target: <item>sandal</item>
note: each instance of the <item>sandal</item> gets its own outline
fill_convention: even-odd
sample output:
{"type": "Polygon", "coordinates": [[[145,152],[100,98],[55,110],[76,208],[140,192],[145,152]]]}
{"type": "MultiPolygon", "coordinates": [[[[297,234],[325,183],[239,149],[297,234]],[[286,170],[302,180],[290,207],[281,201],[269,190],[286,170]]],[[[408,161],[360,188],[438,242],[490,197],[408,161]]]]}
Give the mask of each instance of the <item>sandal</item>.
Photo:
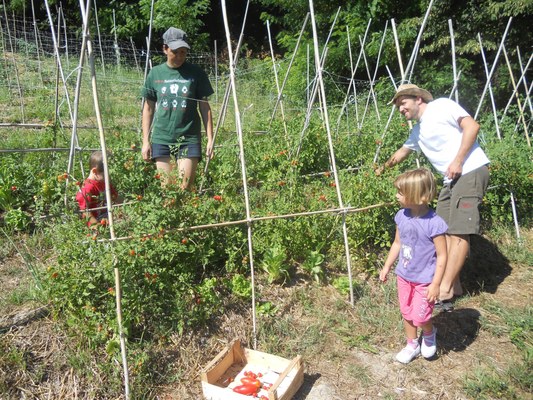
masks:
{"type": "Polygon", "coordinates": [[[444,312],[450,312],[454,310],[454,306],[453,302],[450,298],[449,300],[437,300],[434,305],[434,309],[435,311],[444,312]]]}

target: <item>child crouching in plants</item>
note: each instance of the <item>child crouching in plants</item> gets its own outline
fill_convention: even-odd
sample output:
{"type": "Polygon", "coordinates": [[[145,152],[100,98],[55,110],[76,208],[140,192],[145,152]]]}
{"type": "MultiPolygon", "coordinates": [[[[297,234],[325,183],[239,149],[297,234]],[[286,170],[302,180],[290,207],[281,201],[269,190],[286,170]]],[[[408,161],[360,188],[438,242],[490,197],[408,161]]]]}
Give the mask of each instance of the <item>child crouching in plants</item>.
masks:
{"type": "Polygon", "coordinates": [[[423,168],[408,171],[398,176],[394,182],[397,192],[396,197],[402,207],[395,216],[396,230],[395,238],[379,276],[380,281],[385,282],[394,262],[398,259],[396,269],[398,298],[408,344],[396,355],[396,360],[402,363],[409,363],[421,353],[425,358],[430,358],[436,354],[436,329],[432,323],[432,312],[440,291],[439,287],[444,273],[447,259],[447,252],[445,235],[448,225],[428,205],[435,197],[436,191],[434,177],[430,171],[423,168]],[[422,330],[421,345],[418,339],[418,327],[422,330]]]}
{"type": "MultiPolygon", "coordinates": [[[[105,204],[105,181],[103,159],[102,151],[94,151],[91,155],[89,161],[90,173],[88,177],[84,182],[80,190],[76,196],[83,218],[87,219],[87,224],[90,228],[93,224],[101,223],[102,221],[107,222],[107,210],[103,209],[82,212],[85,210],[101,207],[105,204]]],[[[118,194],[115,188],[110,183],[111,196],[113,201],[117,200],[118,194]]]]}

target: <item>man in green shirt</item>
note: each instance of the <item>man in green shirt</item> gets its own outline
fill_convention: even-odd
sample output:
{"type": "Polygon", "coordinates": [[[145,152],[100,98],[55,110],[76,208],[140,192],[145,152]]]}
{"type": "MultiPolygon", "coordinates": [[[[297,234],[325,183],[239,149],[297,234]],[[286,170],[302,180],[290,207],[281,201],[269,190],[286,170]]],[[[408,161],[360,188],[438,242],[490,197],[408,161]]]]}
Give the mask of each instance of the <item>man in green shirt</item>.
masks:
{"type": "Polygon", "coordinates": [[[201,144],[201,123],[203,122],[207,136],[206,157],[213,158],[213,126],[211,109],[207,99],[214,92],[207,75],[201,68],[186,61],[187,54],[190,47],[185,32],[171,26],[163,36],[163,51],[167,58],[166,62],[153,68],[148,75],[141,94],[145,100],[142,115],[143,144],[142,155],[145,161],[155,160],[157,168],[163,173],[162,185],[172,183],[171,174],[176,165],[182,181],[181,186],[184,189],[191,189],[194,183],[198,163],[202,159],[201,144]]]}

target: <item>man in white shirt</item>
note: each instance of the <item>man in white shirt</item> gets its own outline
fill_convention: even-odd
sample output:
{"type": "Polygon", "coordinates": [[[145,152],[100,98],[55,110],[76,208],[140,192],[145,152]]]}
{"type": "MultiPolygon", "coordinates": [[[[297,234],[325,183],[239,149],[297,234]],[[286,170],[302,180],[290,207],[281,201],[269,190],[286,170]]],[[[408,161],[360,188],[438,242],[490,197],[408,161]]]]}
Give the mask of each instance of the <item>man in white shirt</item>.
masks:
{"type": "Polygon", "coordinates": [[[479,233],[479,207],[487,187],[489,178],[488,164],[489,160],[477,142],[477,136],[480,126],[460,105],[449,99],[443,98],[433,100],[431,93],[413,84],[405,84],[399,86],[391,102],[395,104],[401,114],[409,121],[417,121],[413,128],[407,141],[389,159],[383,167],[390,168],[406,159],[411,152],[421,150],[436,170],[444,176],[444,185],[438,199],[437,212],[448,224],[447,241],[448,256],[445,273],[440,286],[440,308],[445,311],[453,310],[452,298],[463,294],[459,279],[460,272],[469,253],[470,235],[479,233]]]}

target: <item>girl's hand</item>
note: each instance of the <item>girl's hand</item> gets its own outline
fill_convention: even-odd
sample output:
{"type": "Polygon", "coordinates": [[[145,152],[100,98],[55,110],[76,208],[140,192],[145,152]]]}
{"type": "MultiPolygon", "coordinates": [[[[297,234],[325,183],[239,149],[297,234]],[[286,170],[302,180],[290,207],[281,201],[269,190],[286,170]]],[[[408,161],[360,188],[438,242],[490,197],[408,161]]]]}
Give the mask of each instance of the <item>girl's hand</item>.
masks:
{"type": "Polygon", "coordinates": [[[390,268],[386,268],[384,266],[380,272],[379,279],[382,282],[386,282],[387,280],[387,276],[390,271],[390,268]]]}
{"type": "Polygon", "coordinates": [[[432,283],[432,284],[429,285],[427,291],[427,301],[431,303],[435,302],[438,298],[440,294],[440,285],[437,285],[432,283]]]}

